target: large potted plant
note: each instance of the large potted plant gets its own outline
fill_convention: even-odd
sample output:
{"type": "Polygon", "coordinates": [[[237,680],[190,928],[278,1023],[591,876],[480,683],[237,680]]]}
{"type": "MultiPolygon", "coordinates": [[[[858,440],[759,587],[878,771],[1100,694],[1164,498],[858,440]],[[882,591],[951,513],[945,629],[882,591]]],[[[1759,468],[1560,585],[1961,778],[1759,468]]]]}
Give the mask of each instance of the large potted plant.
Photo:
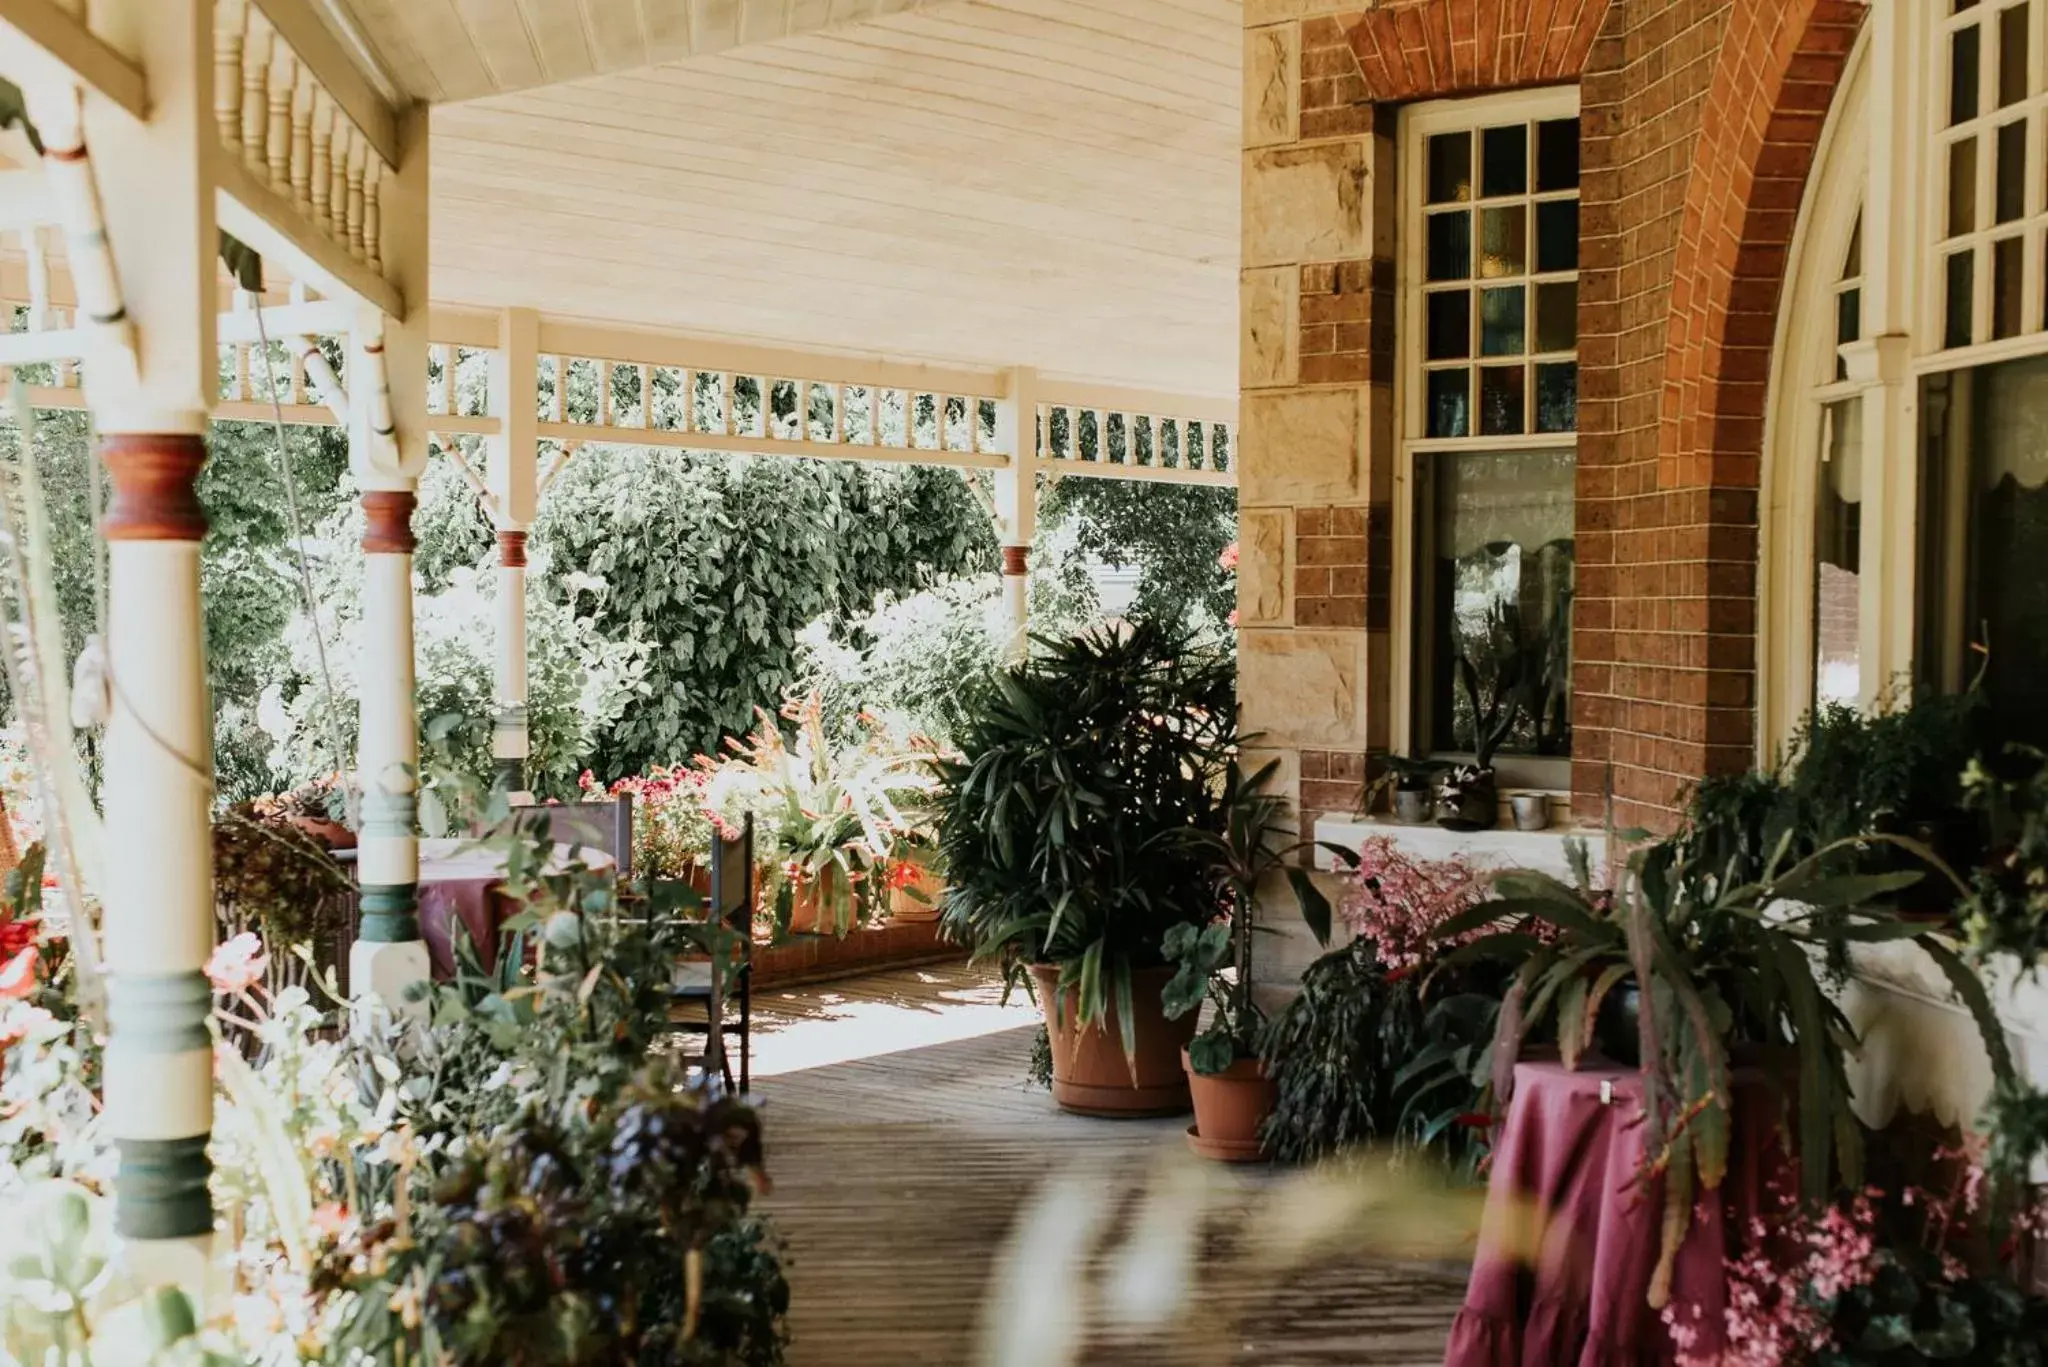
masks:
{"type": "Polygon", "coordinates": [[[1143,619],[1040,644],[1032,659],[998,675],[988,703],[955,738],[962,755],[939,763],[939,846],[948,872],[941,917],[948,937],[1001,964],[1009,985],[1032,981],[1050,1031],[1054,1099],[1072,1112],[1115,1115],[1181,1113],[1191,1104],[1179,1053],[1195,1033],[1194,1013],[1169,1021],[1161,997],[1175,970],[1166,958],[1166,939],[1178,926],[1206,927],[1219,912],[1213,851],[1190,834],[1225,835],[1230,812],[1225,780],[1236,742],[1235,674],[1230,656],[1167,625],[1143,619]]]}
{"type": "MultiPolygon", "coordinates": [[[[1189,1133],[1191,1147],[1201,1155],[1228,1161],[1253,1161],[1264,1156],[1260,1132],[1278,1097],[1277,1087],[1256,1048],[1266,1019],[1252,997],[1256,894],[1261,886],[1284,878],[1291,885],[1305,923],[1321,945],[1329,945],[1332,908],[1303,867],[1288,860],[1316,842],[1286,842],[1287,799],[1269,789],[1279,764],[1275,760],[1247,778],[1234,762],[1228,770],[1224,792],[1226,819],[1224,832],[1191,831],[1189,839],[1212,860],[1220,918],[1206,925],[1182,924],[1170,928],[1163,943],[1164,954],[1179,966],[1163,993],[1164,1012],[1171,1021],[1193,1016],[1207,1000],[1213,1008],[1207,1024],[1182,1053],[1197,1120],[1189,1133]]],[[[1323,845],[1347,864],[1356,857],[1338,846],[1323,845]]]]}

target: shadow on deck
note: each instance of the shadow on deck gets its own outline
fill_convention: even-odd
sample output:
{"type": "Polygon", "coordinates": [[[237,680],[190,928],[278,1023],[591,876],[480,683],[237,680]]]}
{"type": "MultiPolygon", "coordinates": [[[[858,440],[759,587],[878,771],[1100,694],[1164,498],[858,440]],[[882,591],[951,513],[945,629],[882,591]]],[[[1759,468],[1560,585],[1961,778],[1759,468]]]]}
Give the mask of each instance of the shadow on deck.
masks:
{"type": "Polygon", "coordinates": [[[789,1238],[794,1292],[792,1367],[976,1367],[991,1273],[1020,1215],[1048,1178],[1073,1177],[1093,1183],[1086,1207],[1109,1213],[1085,1257],[1072,1260],[1086,1293],[1075,1297],[1059,1285],[1061,1259],[1041,1260],[1010,1282],[1027,1296],[1025,1316],[1046,1325],[1063,1305],[1078,1306],[1096,1328],[1080,1361],[1095,1364],[1435,1367],[1462,1291],[1463,1269],[1330,1252],[1279,1273],[1218,1281],[1217,1270],[1238,1245],[1243,1214],[1270,1196],[1273,1177],[1189,1160],[1183,1136],[1188,1120],[1107,1122],[1067,1116],[1023,1080],[1035,1016],[1027,1002],[999,1005],[1000,987],[980,971],[949,965],[766,994],[757,1002],[756,1093],[767,1120],[774,1193],[765,1203],[789,1238]],[[1210,1201],[1194,1298],[1145,1336],[1114,1342],[1099,1331],[1120,1316],[1104,1311],[1139,1195],[1150,1182],[1189,1182],[1210,1201]]]}

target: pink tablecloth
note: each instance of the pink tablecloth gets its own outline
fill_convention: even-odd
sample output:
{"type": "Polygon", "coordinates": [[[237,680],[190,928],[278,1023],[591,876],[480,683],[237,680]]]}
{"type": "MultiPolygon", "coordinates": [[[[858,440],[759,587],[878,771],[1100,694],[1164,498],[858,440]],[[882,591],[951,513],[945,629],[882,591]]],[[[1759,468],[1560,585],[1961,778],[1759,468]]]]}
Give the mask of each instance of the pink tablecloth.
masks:
{"type": "MultiPolygon", "coordinates": [[[[459,924],[477,948],[481,962],[488,968],[495,965],[500,927],[520,909],[499,887],[505,875],[505,853],[457,840],[422,840],[420,844],[418,910],[422,936],[428,947],[434,980],[447,981],[454,975],[454,927],[459,924]]],[[[604,852],[584,847],[578,853],[579,861],[592,868],[610,867],[612,860],[604,852]]],[[[567,858],[568,847],[556,846],[556,861],[567,858]]]]}
{"type": "MultiPolygon", "coordinates": [[[[1673,1362],[1675,1351],[1658,1312],[1649,1308],[1646,1295],[1659,1250],[1661,1206],[1654,1183],[1647,1192],[1638,1177],[1643,1155],[1642,1082],[1633,1070],[1589,1069],[1571,1073],[1559,1062],[1525,1062],[1516,1067],[1514,1093],[1492,1165],[1486,1220],[1464,1303],[1450,1340],[1446,1367],[1635,1367],[1673,1362]],[[1516,1227],[1532,1228],[1533,1265],[1513,1256],[1516,1227]]],[[[1765,1186],[1781,1168],[1780,1107],[1764,1076],[1743,1071],[1735,1076],[1735,1121],[1729,1174],[1720,1191],[1703,1197],[1674,1268],[1673,1301],[1700,1330],[1691,1352],[1709,1355],[1721,1346],[1725,1258],[1764,1205],[1765,1186]]]]}

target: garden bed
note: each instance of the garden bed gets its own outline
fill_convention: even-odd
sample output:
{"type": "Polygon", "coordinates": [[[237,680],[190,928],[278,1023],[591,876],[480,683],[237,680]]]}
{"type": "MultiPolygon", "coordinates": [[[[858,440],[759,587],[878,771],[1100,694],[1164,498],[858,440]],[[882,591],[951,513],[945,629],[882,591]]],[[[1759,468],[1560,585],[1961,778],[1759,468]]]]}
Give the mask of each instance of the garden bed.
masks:
{"type": "Polygon", "coordinates": [[[823,981],[862,974],[884,968],[896,968],[961,959],[967,951],[942,939],[936,921],[888,923],[874,928],[857,928],[842,939],[827,935],[795,935],[780,944],[756,946],[753,955],[754,990],[823,981]]]}

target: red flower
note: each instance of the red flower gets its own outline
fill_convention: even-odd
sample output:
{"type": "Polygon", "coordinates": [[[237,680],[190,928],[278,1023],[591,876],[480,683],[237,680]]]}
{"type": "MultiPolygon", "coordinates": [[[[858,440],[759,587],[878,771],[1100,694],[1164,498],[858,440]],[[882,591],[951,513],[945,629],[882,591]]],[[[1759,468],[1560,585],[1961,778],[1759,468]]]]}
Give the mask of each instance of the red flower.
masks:
{"type": "Polygon", "coordinates": [[[35,990],[37,983],[38,952],[32,944],[11,957],[0,969],[0,1000],[18,1000],[26,998],[35,990]]]}
{"type": "Polygon", "coordinates": [[[0,922],[0,961],[10,960],[13,956],[38,944],[38,922],[28,920],[16,921],[0,922]]]}

